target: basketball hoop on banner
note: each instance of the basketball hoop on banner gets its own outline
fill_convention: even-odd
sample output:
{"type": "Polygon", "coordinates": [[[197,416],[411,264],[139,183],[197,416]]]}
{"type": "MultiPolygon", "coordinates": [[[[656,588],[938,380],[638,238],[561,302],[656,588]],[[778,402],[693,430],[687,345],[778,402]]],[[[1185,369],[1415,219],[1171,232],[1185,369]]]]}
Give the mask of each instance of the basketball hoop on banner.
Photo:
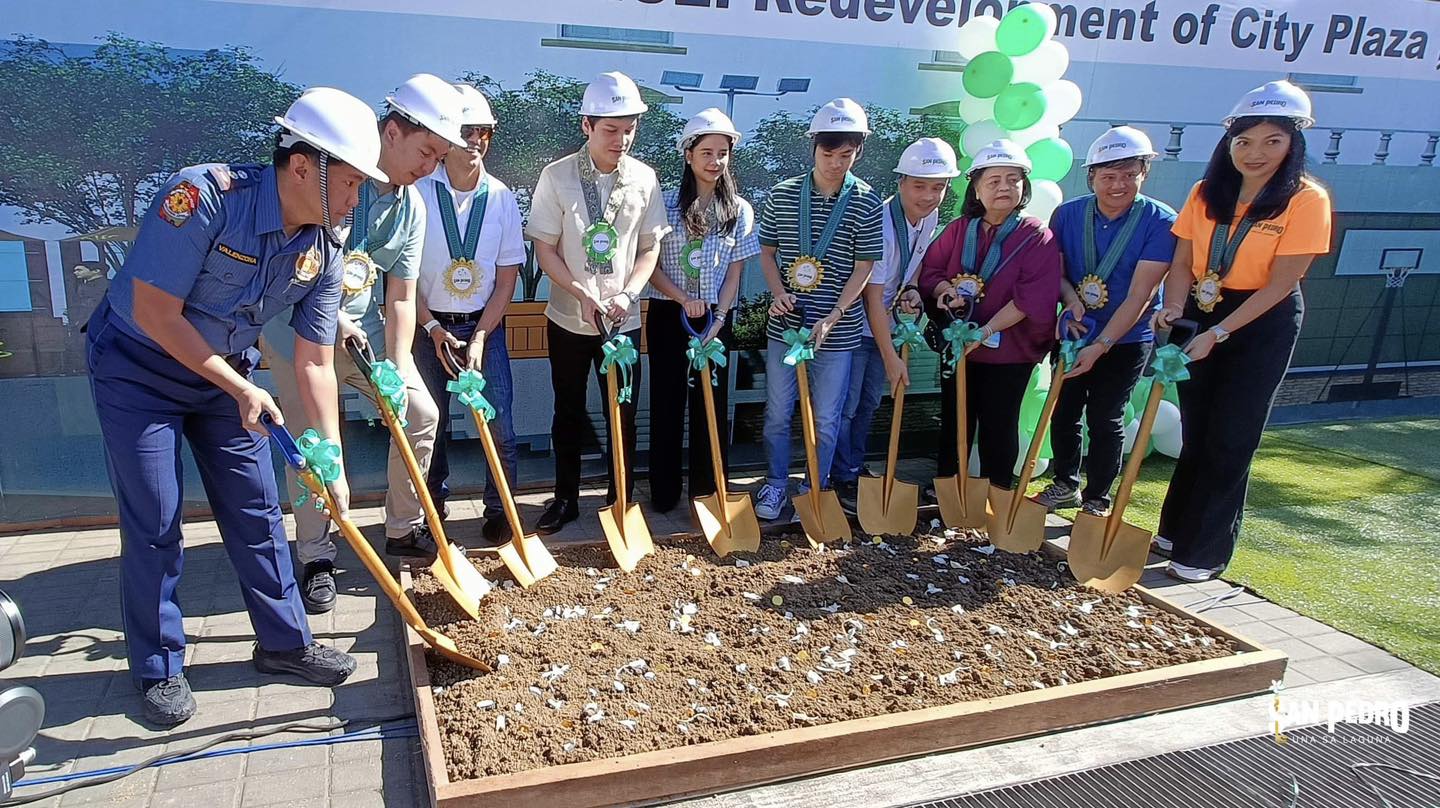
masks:
{"type": "Polygon", "coordinates": [[[1418,248],[1407,248],[1405,249],[1383,249],[1380,261],[1380,271],[1385,276],[1385,289],[1402,289],[1409,274],[1420,266],[1423,250],[1418,248]]]}

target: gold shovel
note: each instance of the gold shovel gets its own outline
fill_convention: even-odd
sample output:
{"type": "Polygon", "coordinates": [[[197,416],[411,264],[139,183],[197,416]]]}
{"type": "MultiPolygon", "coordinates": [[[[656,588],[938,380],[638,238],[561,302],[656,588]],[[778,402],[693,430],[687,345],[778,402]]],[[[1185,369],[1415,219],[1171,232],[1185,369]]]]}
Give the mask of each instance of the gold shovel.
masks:
{"type": "MultiPolygon", "coordinates": [[[[988,499],[991,512],[987,521],[987,532],[991,543],[999,549],[1015,553],[1032,552],[1043,544],[1046,518],[1049,512],[1047,507],[1026,496],[1026,491],[1032,478],[1039,454],[1063,385],[1066,363],[1062,357],[1056,361],[1051,385],[1029,445],[1020,476],[1013,491],[1001,488],[992,484],[989,488],[988,499]]],[[[1095,335],[1097,326],[1094,319],[1087,316],[1080,321],[1086,326],[1085,336],[1075,341],[1079,346],[1095,335]]],[[[1073,319],[1067,310],[1061,318],[1059,328],[1061,335],[1067,334],[1068,321],[1073,319]]]]}
{"type": "Polygon", "coordinates": [[[340,532],[409,626],[430,646],[444,657],[457,664],[487,673],[493,672],[490,665],[462,652],[451,638],[429,627],[380,558],[351,520],[335,518],[338,512],[328,485],[322,482],[314,470],[307,467],[305,459],[294,439],[284,427],[275,423],[268,414],[262,415],[262,419],[287,462],[296,470],[297,476],[311,493],[320,498],[328,512],[335,520],[340,532]]]}
{"type": "MultiPolygon", "coordinates": [[[[901,482],[896,479],[899,443],[906,386],[897,383],[892,394],[894,403],[885,475],[881,478],[862,476],[858,484],[858,519],[862,528],[871,534],[908,535],[914,531],[917,519],[919,488],[915,483],[901,482]]],[[[902,365],[908,366],[910,344],[902,344],[900,352],[902,365]]]]}
{"type": "MultiPolygon", "coordinates": [[[[613,479],[615,490],[615,504],[599,509],[599,519],[612,554],[623,571],[633,571],[641,559],[654,551],[651,533],[638,504],[628,501],[624,444],[617,376],[620,371],[618,362],[606,371],[610,416],[609,429],[612,446],[613,479]]],[[[616,336],[615,330],[606,328],[597,316],[597,328],[604,337],[607,354],[612,351],[635,350],[623,334],[616,336]]]]}
{"type": "MultiPolygon", "coordinates": [[[[489,426],[489,409],[485,406],[471,406],[467,399],[472,390],[476,395],[484,385],[483,376],[472,371],[461,371],[462,364],[446,344],[444,349],[446,370],[455,380],[452,392],[459,392],[462,400],[470,409],[485,452],[489,469],[512,532],[512,539],[496,549],[500,557],[517,584],[526,589],[556,571],[558,564],[538,536],[525,531],[489,426]]],[[[483,339],[483,334],[473,338],[483,339]]]]}
{"type": "MultiPolygon", "coordinates": [[[[822,544],[848,537],[851,533],[848,520],[833,490],[822,490],[820,484],[820,472],[817,454],[817,435],[806,367],[805,354],[813,351],[813,347],[799,353],[793,364],[796,372],[808,477],[810,484],[809,491],[794,497],[794,509],[812,549],[822,544]]],[[[793,338],[792,350],[800,348],[810,339],[809,329],[802,328],[787,330],[786,334],[793,338]]],[[[804,319],[803,309],[796,307],[792,312],[803,325],[804,319]]]]}
{"type": "Polygon", "coordinates": [[[1166,361],[1182,365],[1189,361],[1175,343],[1175,336],[1185,331],[1192,335],[1198,327],[1193,321],[1179,320],[1172,325],[1172,343],[1158,350],[1153,365],[1157,371],[1120,484],[1111,513],[1103,517],[1081,511],[1075,517],[1067,552],[1070,571],[1077,581],[1086,586],[1115,594],[1129,588],[1141,579],[1148,558],[1152,532],[1123,520],[1150,438],[1155,418],[1167,384],[1189,376],[1163,375],[1166,361]]]}
{"type": "MultiPolygon", "coordinates": [[[[716,493],[692,499],[696,515],[706,539],[716,554],[723,557],[734,551],[756,552],[760,547],[761,531],[749,493],[730,494],[727,489],[726,475],[720,443],[715,402],[711,386],[714,370],[707,358],[702,360],[705,372],[699,382],[702,386],[707,420],[715,489],[716,493]]],[[[700,348],[702,335],[710,330],[714,322],[714,313],[707,309],[707,324],[698,334],[691,326],[689,318],[681,311],[681,318],[685,328],[692,336],[692,349],[700,348]]]]}
{"type": "Polygon", "coordinates": [[[934,482],[936,497],[943,523],[950,528],[979,528],[985,526],[990,516],[987,496],[990,485],[988,479],[968,476],[969,457],[966,364],[966,354],[962,349],[958,354],[955,369],[957,455],[957,472],[955,476],[937,477],[934,482]]]}
{"type": "Polygon", "coordinates": [[[464,613],[476,620],[480,619],[478,608],[480,599],[491,591],[492,585],[468,560],[462,551],[449,542],[408,438],[386,395],[382,393],[372,375],[375,363],[374,354],[354,339],[345,340],[345,346],[357,368],[370,384],[377,408],[390,433],[394,444],[398,449],[419,499],[437,548],[436,558],[428,569],[464,613]]]}

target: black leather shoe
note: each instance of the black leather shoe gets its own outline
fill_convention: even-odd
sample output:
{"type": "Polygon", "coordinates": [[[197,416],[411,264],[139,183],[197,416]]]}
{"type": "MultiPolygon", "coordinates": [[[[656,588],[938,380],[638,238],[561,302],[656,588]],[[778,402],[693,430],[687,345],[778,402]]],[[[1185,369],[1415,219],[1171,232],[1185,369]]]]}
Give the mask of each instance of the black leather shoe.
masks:
{"type": "Polygon", "coordinates": [[[502,515],[487,517],[482,527],[482,536],[486,542],[496,545],[502,544],[513,539],[513,532],[506,517],[502,515]]]}
{"type": "Polygon", "coordinates": [[[550,501],[537,524],[536,531],[542,535],[549,535],[559,531],[566,524],[577,519],[579,515],[578,503],[570,500],[555,498],[550,501]]]}
{"type": "Polygon", "coordinates": [[[331,611],[334,607],[336,599],[336,589],[333,576],[334,570],[333,562],[325,559],[305,564],[301,586],[302,599],[306,612],[310,614],[321,614],[331,611]]]}
{"type": "Polygon", "coordinates": [[[386,555],[422,559],[429,561],[433,561],[438,553],[434,538],[430,531],[428,526],[422,523],[404,537],[394,538],[387,537],[385,548],[386,555]]]}
{"type": "Polygon", "coordinates": [[[276,674],[293,674],[315,684],[330,686],[339,685],[354,672],[357,663],[350,655],[313,641],[304,648],[282,651],[267,651],[256,645],[253,654],[253,660],[256,668],[263,673],[276,674]]]}
{"type": "Polygon", "coordinates": [[[162,727],[171,727],[181,724],[193,716],[196,710],[196,703],[184,673],[180,673],[163,680],[153,679],[142,680],[141,686],[145,716],[148,721],[162,727]]]}

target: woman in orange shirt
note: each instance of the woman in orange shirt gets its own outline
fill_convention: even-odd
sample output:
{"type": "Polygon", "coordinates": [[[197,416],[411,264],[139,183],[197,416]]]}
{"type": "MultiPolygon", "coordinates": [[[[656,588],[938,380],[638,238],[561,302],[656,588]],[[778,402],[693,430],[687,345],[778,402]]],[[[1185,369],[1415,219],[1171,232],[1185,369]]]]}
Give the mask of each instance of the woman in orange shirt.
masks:
{"type": "Polygon", "coordinates": [[[1304,129],[1313,124],[1310,100],[1301,89],[1285,81],[1269,83],[1245,95],[1225,122],[1227,130],[1214,151],[1203,179],[1193,188],[1172,229],[1179,242],[1164,285],[1165,306],[1155,315],[1155,328],[1167,329],[1181,316],[1199,323],[1198,335],[1188,344],[1190,378],[1178,384],[1184,444],[1168,489],[1155,542],[1160,550],[1171,554],[1170,575],[1191,582],[1210,580],[1225,569],[1233,553],[1242,519],[1250,466],[1270,411],[1276,389],[1286,373],[1301,326],[1304,306],[1299,284],[1314,258],[1330,250],[1331,208],[1328,193],[1306,173],[1304,129]]]}

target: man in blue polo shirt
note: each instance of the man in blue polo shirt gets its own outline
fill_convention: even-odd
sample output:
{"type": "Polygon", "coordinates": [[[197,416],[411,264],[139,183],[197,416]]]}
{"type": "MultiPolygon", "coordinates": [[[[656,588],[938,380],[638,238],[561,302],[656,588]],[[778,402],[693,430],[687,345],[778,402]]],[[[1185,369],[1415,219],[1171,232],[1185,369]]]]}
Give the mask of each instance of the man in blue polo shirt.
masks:
{"type": "MultiPolygon", "coordinates": [[[[181,443],[189,444],[258,639],[253,661],[261,672],[294,674],[316,684],[338,685],[356,669],[352,657],[313,641],[294,579],[262,415],[283,421],[273,399],[250,378],[259,357],[254,345],[264,323],[289,309],[298,401],[286,403],[292,416],[308,419],[324,437],[340,442],[332,349],[341,294],[340,243],[331,225],[348,217],[364,179],[385,180],[372,114],[364,103],[334,88],[315,88],[304,93],[281,118],[272,166],[211,164],[182,169],[165,183],[142,219],[134,246],[87,325],[87,361],[111,485],[116,495],[121,536],[122,615],[131,676],[142,694],[145,717],[153,724],[170,727],[191,718],[197,707],[184,673],[186,638],[177,590],[183,564],[181,443]]],[[[349,490],[343,474],[331,485],[339,518],[344,518],[349,490]]]]}
{"type": "Polygon", "coordinates": [[[1153,335],[1148,323],[1156,302],[1156,290],[1175,252],[1176,240],[1170,229],[1176,218],[1175,210],[1140,193],[1155,151],[1145,133],[1123,125],[1107,131],[1091,145],[1085,164],[1092,193],[1066,202],[1053,215],[1050,227],[1061,245],[1067,282],[1062,285],[1062,301],[1078,322],[1084,315],[1094,318],[1099,332],[1088,346],[1082,349],[1061,393],[1050,424],[1054,481],[1036,499],[1051,509],[1078,506],[1090,514],[1105,514],[1111,505],[1109,491],[1119,471],[1122,455],[1125,405],[1143,369],[1153,335]],[[1090,433],[1083,496],[1080,485],[1082,412],[1090,433]]]}

